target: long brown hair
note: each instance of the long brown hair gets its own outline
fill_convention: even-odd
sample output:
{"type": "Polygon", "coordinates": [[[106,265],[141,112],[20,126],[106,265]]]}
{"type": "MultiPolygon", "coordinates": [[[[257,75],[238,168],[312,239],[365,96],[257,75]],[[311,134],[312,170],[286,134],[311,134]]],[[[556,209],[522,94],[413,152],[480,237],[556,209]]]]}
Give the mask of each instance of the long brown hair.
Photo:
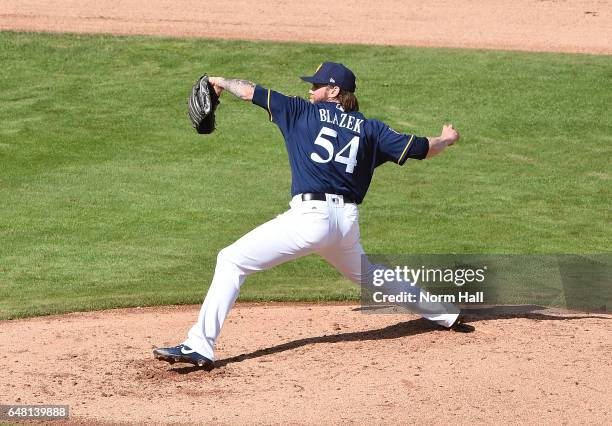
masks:
{"type": "Polygon", "coordinates": [[[338,102],[340,103],[345,112],[354,112],[352,111],[359,112],[359,104],[357,99],[354,93],[347,91],[341,88],[337,98],[338,102]]]}

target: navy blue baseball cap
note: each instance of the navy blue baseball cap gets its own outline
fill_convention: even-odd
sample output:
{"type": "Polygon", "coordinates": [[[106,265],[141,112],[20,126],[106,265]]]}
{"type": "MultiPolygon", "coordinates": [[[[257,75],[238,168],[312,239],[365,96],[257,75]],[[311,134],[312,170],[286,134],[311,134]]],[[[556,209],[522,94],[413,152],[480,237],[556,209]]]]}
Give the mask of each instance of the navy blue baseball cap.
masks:
{"type": "Polygon", "coordinates": [[[318,67],[313,76],[304,76],[300,79],[313,84],[319,84],[334,85],[350,92],[354,92],[356,88],[356,78],[353,72],[345,66],[343,64],[330,62],[324,62],[318,67]]]}

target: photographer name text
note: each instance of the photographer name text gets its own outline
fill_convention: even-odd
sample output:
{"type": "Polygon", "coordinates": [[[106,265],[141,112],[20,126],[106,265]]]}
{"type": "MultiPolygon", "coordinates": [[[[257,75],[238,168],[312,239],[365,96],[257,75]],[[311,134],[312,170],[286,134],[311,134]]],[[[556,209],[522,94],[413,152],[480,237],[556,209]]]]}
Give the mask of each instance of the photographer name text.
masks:
{"type": "Polygon", "coordinates": [[[471,292],[459,292],[457,295],[453,294],[434,294],[424,291],[417,294],[406,292],[402,292],[395,294],[386,294],[382,292],[374,292],[372,295],[372,300],[376,303],[484,303],[484,291],[471,292]]]}

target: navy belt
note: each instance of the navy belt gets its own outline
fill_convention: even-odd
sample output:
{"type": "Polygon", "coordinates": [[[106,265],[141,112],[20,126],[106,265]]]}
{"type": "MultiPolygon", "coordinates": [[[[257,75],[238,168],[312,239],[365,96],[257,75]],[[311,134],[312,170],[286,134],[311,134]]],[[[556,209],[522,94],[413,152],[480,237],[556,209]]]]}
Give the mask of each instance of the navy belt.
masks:
{"type": "MultiPolygon", "coordinates": [[[[326,194],[324,193],[302,193],[301,196],[302,201],[308,201],[313,200],[322,201],[326,201],[326,194]]],[[[346,195],[342,195],[342,197],[345,203],[355,203],[355,199],[353,197],[346,195]]],[[[333,196],[335,194],[329,194],[333,196]]]]}

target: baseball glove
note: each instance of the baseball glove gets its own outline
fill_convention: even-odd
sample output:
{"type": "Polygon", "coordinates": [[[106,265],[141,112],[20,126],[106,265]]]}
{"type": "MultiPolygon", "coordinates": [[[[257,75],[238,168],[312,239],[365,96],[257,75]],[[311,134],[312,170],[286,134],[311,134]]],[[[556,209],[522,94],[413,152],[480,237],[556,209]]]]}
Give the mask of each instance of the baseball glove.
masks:
{"type": "Polygon", "coordinates": [[[211,134],[215,129],[215,111],[220,102],[219,98],[209,80],[207,75],[203,74],[193,85],[191,94],[188,100],[188,114],[192,125],[199,134],[211,134]]]}

